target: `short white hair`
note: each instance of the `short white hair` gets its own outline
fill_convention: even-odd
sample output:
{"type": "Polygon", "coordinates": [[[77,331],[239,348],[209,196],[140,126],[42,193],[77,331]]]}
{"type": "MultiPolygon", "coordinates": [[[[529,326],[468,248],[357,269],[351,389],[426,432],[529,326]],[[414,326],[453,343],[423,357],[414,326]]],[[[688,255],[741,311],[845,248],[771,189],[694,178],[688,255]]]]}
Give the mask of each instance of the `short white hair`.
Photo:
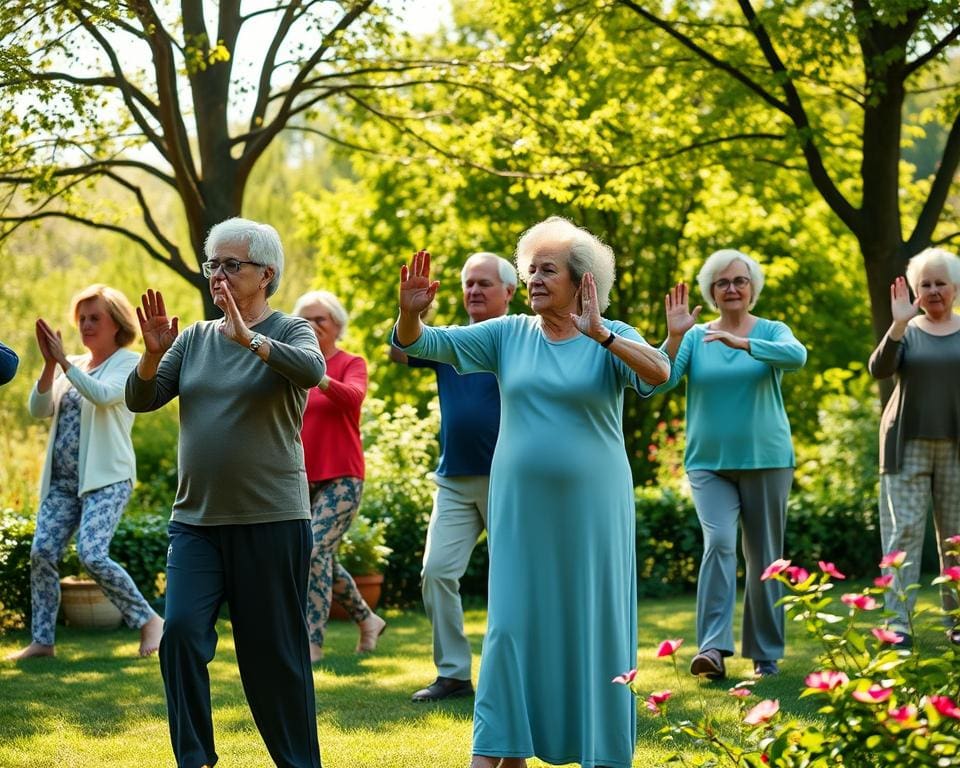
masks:
{"type": "Polygon", "coordinates": [[[489,252],[477,252],[470,255],[464,263],[460,273],[462,287],[466,282],[466,272],[471,263],[476,262],[488,262],[492,261],[496,263],[499,278],[504,285],[516,287],[518,281],[516,269],[512,263],[496,254],[489,252]]]}
{"type": "Polygon", "coordinates": [[[303,317],[304,309],[317,303],[329,312],[333,321],[340,327],[336,338],[340,339],[345,333],[349,318],[345,309],[338,299],[332,293],[322,290],[316,290],[305,293],[297,299],[292,311],[293,315],[303,317]]]}
{"type": "Polygon", "coordinates": [[[284,253],[278,232],[272,226],[241,218],[235,217],[223,221],[211,228],[204,245],[204,252],[207,259],[212,259],[218,247],[225,244],[241,244],[247,247],[250,260],[266,267],[272,267],[275,273],[266,288],[266,296],[269,297],[275,293],[279,285],[284,265],[284,253]]]}
{"type": "Polygon", "coordinates": [[[578,286],[585,272],[593,273],[595,281],[600,312],[605,311],[609,305],[615,274],[614,255],[612,249],[587,230],[577,226],[567,219],[559,216],[552,216],[526,230],[519,238],[515,254],[518,273],[525,284],[529,281],[529,266],[535,250],[546,242],[566,248],[568,253],[567,265],[573,282],[578,286]]]}
{"type": "Polygon", "coordinates": [[[725,270],[734,262],[739,260],[746,266],[751,280],[751,297],[749,305],[749,310],[754,307],[764,286],[764,277],[762,268],[757,261],[739,250],[733,249],[721,249],[711,254],[706,260],[697,276],[698,285],[706,303],[714,310],[719,309],[713,297],[713,285],[719,274],[725,270]]]}
{"type": "Polygon", "coordinates": [[[947,250],[939,248],[927,248],[910,259],[906,269],[906,278],[915,295],[918,291],[921,272],[928,266],[941,266],[945,268],[950,280],[954,285],[955,291],[960,292],[960,257],[947,250]]]}

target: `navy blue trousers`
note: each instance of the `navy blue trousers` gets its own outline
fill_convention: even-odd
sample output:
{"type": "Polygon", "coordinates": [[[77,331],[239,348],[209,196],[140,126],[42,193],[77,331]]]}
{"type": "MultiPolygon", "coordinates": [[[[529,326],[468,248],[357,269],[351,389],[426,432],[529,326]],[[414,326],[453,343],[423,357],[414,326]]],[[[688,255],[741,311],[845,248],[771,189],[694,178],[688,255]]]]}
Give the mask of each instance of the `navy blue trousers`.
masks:
{"type": "Polygon", "coordinates": [[[218,640],[215,626],[222,604],[228,605],[241,681],[254,721],[275,764],[280,768],[320,768],[314,692],[305,613],[309,563],[312,539],[308,520],[244,525],[198,526],[170,522],[165,621],[159,656],[166,695],[172,745],[178,768],[213,766],[218,760],[214,745],[208,665],[214,656],[218,640]]]}

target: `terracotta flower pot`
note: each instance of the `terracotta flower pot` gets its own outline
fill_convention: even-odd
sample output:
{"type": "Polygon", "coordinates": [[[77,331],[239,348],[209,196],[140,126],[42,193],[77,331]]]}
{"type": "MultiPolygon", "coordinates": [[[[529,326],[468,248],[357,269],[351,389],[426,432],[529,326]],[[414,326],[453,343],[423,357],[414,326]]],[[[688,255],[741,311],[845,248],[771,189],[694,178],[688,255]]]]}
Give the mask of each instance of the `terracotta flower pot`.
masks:
{"type": "Polygon", "coordinates": [[[70,576],[61,580],[61,606],[67,624],[74,627],[108,629],[115,629],[120,626],[122,619],[120,611],[106,596],[98,584],[92,580],[80,579],[70,576]]]}
{"type": "MultiPolygon", "coordinates": [[[[384,578],[383,574],[370,574],[372,575],[353,576],[354,580],[361,595],[372,611],[376,609],[381,593],[384,578]]],[[[348,621],[352,619],[335,599],[331,603],[330,619],[344,621],[348,621]]]]}

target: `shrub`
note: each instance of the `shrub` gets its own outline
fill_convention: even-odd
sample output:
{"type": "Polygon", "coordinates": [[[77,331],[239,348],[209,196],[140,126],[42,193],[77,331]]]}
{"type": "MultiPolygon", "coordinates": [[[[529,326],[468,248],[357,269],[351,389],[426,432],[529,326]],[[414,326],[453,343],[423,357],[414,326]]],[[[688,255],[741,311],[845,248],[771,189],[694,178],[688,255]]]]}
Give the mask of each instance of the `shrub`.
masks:
{"type": "Polygon", "coordinates": [[[382,521],[372,522],[363,514],[358,514],[341,540],[338,555],[338,562],[352,575],[369,575],[382,573],[392,551],[385,545],[386,535],[386,523],[382,521]]]}
{"type": "Polygon", "coordinates": [[[8,508],[0,511],[0,631],[21,627],[30,614],[30,551],[35,525],[33,519],[8,508]]]}
{"type": "Polygon", "coordinates": [[[645,487],[636,489],[636,535],[638,596],[657,597],[695,587],[703,545],[701,528],[692,501],[689,496],[668,488],[645,487]]]}

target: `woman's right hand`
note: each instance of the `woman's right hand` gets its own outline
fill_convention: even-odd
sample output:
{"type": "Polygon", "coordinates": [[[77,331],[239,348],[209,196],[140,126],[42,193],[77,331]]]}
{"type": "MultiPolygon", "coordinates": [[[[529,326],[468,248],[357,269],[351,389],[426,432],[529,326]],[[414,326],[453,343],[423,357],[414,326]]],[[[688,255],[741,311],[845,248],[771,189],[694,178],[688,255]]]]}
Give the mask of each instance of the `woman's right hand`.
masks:
{"type": "Polygon", "coordinates": [[[53,356],[52,352],[49,347],[47,333],[42,319],[38,318],[35,325],[35,329],[37,344],[43,358],[45,366],[50,367],[56,365],[56,360],[53,356]]]}
{"type": "Polygon", "coordinates": [[[399,286],[399,304],[401,315],[419,318],[422,312],[429,308],[435,297],[440,281],[430,281],[430,253],[424,250],[419,250],[413,257],[409,265],[401,266],[399,286]]]}
{"type": "Polygon", "coordinates": [[[136,309],[146,351],[150,355],[159,356],[164,354],[172,345],[178,334],[178,317],[168,318],[162,295],[159,291],[149,289],[141,296],[142,306],[136,309]]]}
{"type": "Polygon", "coordinates": [[[681,281],[675,285],[673,289],[666,294],[665,301],[668,336],[675,339],[683,337],[688,330],[694,326],[703,306],[697,305],[691,313],[689,309],[688,289],[685,283],[681,281]]]}
{"type": "Polygon", "coordinates": [[[898,276],[891,285],[890,293],[891,297],[891,312],[893,323],[906,326],[905,325],[914,317],[919,313],[919,298],[911,302],[909,296],[909,292],[906,280],[903,276],[898,276]]]}

